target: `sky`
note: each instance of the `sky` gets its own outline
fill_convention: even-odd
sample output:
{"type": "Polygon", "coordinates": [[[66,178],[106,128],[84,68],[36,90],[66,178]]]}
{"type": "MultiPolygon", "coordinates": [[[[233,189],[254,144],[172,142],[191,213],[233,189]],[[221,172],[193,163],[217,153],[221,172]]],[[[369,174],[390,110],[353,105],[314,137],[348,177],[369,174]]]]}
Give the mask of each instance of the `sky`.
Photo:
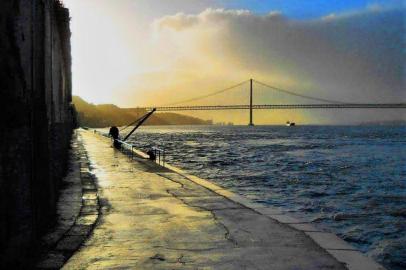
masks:
{"type": "MultiPolygon", "coordinates": [[[[111,103],[124,107],[159,105],[175,102],[206,94],[252,78],[299,93],[348,102],[393,102],[406,101],[405,85],[405,8],[401,0],[372,1],[362,0],[314,0],[310,1],[296,0],[237,0],[64,0],[65,5],[70,9],[72,20],[73,92],[91,103],[111,103]]],[[[255,113],[255,119],[258,124],[277,123],[288,120],[306,123],[338,123],[406,119],[399,111],[356,111],[351,112],[263,111],[255,113]]],[[[233,91],[192,104],[204,105],[248,104],[248,86],[244,85],[233,91]]],[[[304,103],[309,102],[271,92],[260,86],[254,86],[254,104],[304,103]]],[[[245,123],[247,119],[247,112],[197,112],[194,116],[228,122],[245,123]]]]}

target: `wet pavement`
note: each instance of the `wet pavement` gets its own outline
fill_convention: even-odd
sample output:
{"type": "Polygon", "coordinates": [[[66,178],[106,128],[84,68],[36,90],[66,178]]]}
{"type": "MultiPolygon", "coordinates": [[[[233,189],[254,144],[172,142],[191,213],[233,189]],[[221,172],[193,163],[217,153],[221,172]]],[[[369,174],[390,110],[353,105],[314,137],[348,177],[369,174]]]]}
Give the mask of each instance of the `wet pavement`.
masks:
{"type": "Polygon", "coordinates": [[[107,139],[87,131],[79,131],[89,159],[91,170],[98,182],[98,194],[101,207],[101,214],[91,236],[66,264],[63,269],[345,269],[345,267],[301,231],[296,230],[269,217],[228,199],[200,185],[177,173],[161,167],[147,160],[137,157],[132,160],[111,146],[111,142],[107,139]]]}
{"type": "Polygon", "coordinates": [[[80,137],[76,131],[72,139],[69,155],[69,169],[67,174],[62,181],[60,191],[57,207],[57,217],[55,226],[40,240],[38,250],[38,260],[34,268],[37,269],[60,269],[64,264],[80,247],[88,238],[95,224],[99,214],[99,203],[97,197],[97,190],[94,176],[90,174],[88,158],[80,137]]]}

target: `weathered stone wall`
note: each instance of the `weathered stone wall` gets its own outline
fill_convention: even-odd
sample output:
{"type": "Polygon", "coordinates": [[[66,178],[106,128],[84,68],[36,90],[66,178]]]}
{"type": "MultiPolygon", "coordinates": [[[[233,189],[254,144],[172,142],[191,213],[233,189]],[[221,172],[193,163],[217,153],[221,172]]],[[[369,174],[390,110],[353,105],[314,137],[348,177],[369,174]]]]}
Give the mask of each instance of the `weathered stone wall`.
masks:
{"type": "Polygon", "coordinates": [[[58,185],[66,170],[67,151],[73,126],[73,116],[71,104],[71,70],[69,12],[57,0],[1,0],[0,5],[0,116],[1,123],[0,142],[0,266],[5,265],[21,267],[21,263],[27,262],[38,237],[51,226],[54,219],[58,190],[58,185]]]}

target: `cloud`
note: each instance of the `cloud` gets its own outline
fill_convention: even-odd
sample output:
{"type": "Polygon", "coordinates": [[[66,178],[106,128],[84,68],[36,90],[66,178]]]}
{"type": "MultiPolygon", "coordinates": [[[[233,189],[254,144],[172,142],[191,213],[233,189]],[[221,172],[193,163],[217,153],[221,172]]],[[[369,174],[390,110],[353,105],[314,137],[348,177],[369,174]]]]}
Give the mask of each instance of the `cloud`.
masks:
{"type": "Polygon", "coordinates": [[[187,15],[183,13],[177,13],[176,15],[170,16],[166,16],[156,21],[156,26],[161,29],[164,28],[171,28],[176,30],[179,31],[197,24],[199,23],[199,20],[196,16],[192,15],[187,15]]]}
{"type": "Polygon", "coordinates": [[[254,15],[251,11],[247,10],[237,10],[215,9],[208,8],[202,12],[196,15],[189,15],[182,13],[178,13],[174,15],[168,15],[156,20],[154,23],[161,30],[166,28],[171,29],[178,31],[185,30],[191,27],[196,26],[208,26],[206,25],[216,26],[218,23],[238,21],[244,18],[249,20],[255,18],[273,18],[280,17],[281,13],[278,11],[273,11],[264,16],[258,16],[254,15]]]}
{"type": "MultiPolygon", "coordinates": [[[[172,77],[187,71],[192,79],[200,82],[203,90],[203,78],[213,85],[210,89],[220,86],[219,82],[227,83],[252,76],[280,87],[284,87],[301,93],[350,102],[397,102],[406,100],[405,85],[405,57],[404,53],[405,39],[405,10],[393,9],[385,9],[378,6],[372,6],[361,11],[330,15],[320,19],[304,21],[292,20],[277,12],[260,15],[244,10],[207,9],[197,14],[188,14],[180,13],[160,18],[154,22],[156,42],[160,44],[160,52],[156,57],[167,63],[166,68],[172,77]]],[[[359,113],[359,119],[368,118],[368,114],[359,113]]],[[[271,102],[259,94],[265,103],[271,102]]],[[[171,89],[178,88],[174,84],[171,89]]],[[[182,92],[182,96],[189,93],[182,92]]]]}

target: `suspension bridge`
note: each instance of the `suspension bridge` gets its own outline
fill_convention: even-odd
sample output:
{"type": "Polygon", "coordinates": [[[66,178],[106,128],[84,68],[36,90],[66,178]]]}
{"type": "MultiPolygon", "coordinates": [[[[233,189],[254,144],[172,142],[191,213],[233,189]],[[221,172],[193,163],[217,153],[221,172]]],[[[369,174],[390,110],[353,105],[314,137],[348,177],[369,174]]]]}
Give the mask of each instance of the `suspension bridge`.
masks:
{"type": "Polygon", "coordinates": [[[216,110],[249,110],[249,125],[253,126],[253,110],[269,110],[314,109],[406,109],[406,102],[398,103],[350,103],[301,94],[295,92],[270,85],[253,79],[250,79],[231,86],[205,95],[197,96],[192,98],[158,106],[141,107],[140,109],[162,111],[160,112],[181,111],[201,111],[205,110],[209,111],[216,110]],[[249,104],[229,105],[180,105],[182,104],[194,102],[224,93],[246,84],[249,83],[249,104]],[[314,102],[320,102],[322,103],[300,104],[253,104],[254,84],[255,83],[273,91],[300,98],[310,100],[314,102]]]}

